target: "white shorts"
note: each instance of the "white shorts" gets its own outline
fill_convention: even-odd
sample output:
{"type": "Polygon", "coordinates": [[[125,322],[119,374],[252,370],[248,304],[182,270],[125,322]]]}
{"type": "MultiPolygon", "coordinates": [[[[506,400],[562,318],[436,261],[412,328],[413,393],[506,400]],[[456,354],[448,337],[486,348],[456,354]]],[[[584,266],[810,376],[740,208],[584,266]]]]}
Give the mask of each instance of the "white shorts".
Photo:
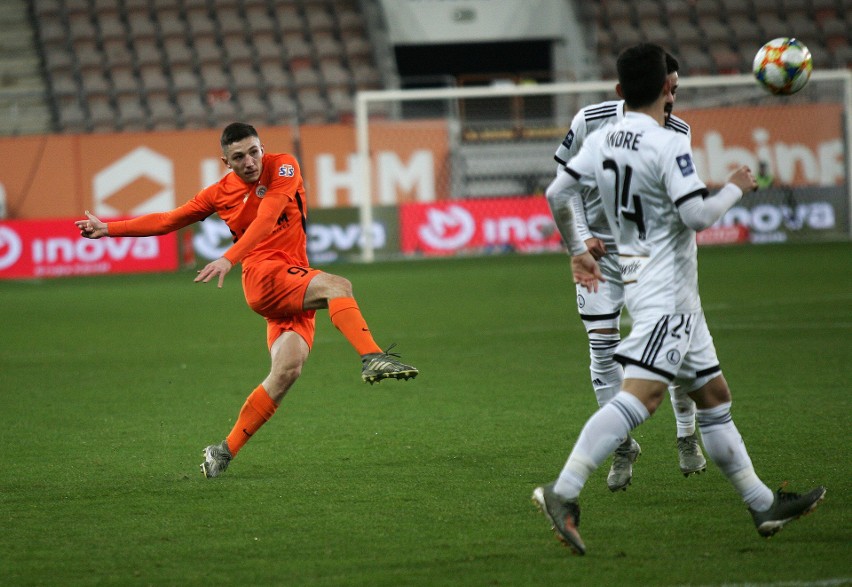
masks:
{"type": "Polygon", "coordinates": [[[576,287],[578,311],[587,331],[611,328],[618,330],[621,311],[624,305],[624,287],[618,262],[618,254],[608,253],[597,262],[606,281],[599,284],[598,292],[590,292],[580,285],[576,287]]]}
{"type": "Polygon", "coordinates": [[[630,334],[618,345],[614,359],[625,366],[625,378],[648,379],[676,385],[681,393],[689,393],[699,388],[721,373],[718,357],[703,313],[664,315],[655,318],[635,320],[630,334]]]}

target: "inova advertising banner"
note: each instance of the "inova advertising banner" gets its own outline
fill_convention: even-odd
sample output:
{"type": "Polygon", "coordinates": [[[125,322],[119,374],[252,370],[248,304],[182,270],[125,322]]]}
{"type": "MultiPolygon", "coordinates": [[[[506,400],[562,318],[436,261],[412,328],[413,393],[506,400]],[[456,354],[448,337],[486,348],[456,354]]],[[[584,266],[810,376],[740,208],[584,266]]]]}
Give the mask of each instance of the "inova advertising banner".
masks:
{"type": "Polygon", "coordinates": [[[172,271],[178,268],[177,237],[175,233],[158,237],[128,237],[106,238],[94,240],[82,237],[74,224],[75,217],[66,219],[22,221],[0,221],[0,278],[36,278],[81,275],[172,271]]]}

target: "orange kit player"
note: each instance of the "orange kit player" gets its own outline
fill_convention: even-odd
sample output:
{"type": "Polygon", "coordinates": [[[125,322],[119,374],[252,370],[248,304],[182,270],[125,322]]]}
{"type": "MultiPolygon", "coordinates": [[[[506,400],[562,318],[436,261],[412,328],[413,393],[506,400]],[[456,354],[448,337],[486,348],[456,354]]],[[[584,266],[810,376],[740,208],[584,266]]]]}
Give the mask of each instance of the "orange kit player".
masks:
{"type": "Polygon", "coordinates": [[[235,243],[221,257],[207,264],[193,281],[206,283],[216,278],[221,289],[225,277],[236,263],[241,262],[244,293],[248,305],[267,320],[267,341],[271,357],[271,369],[266,378],[248,397],[230,434],[219,445],[206,446],[201,470],[209,479],[221,474],[248,440],[274,413],[289,389],[298,378],[312,346],[315,329],[315,310],[327,308],[332,322],[362,357],[362,380],[371,384],[388,378],[407,379],[418,376],[417,368],[400,362],[397,355],[382,351],[374,340],[353,296],[352,285],[347,279],[309,267],[306,248],[306,199],[298,161],[290,154],[266,154],[255,128],[245,123],[232,123],[224,129],[221,138],[222,160],[231,171],[217,183],[206,188],[185,204],[169,212],[148,214],[130,220],[105,223],[86,211],[87,219],[75,222],[83,237],[94,239],[110,236],[151,236],[172,232],[217,213],[229,226],[235,243]]]}

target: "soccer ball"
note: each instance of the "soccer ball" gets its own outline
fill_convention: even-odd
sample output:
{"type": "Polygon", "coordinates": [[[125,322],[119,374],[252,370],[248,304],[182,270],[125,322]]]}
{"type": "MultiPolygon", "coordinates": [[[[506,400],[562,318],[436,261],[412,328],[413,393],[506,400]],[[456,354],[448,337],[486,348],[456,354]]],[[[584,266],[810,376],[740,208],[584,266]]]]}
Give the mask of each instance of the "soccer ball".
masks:
{"type": "Polygon", "coordinates": [[[812,69],[812,59],[810,51],[802,42],[794,38],[776,38],[762,46],[755,56],[753,64],[753,73],[762,87],[773,94],[780,95],[788,95],[796,93],[808,83],[812,69]]]}

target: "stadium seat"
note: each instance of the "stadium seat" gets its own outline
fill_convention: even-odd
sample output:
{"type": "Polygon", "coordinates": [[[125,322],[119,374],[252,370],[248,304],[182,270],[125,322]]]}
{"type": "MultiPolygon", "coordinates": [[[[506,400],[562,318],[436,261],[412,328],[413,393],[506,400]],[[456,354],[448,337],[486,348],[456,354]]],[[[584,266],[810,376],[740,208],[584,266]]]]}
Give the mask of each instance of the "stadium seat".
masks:
{"type": "Polygon", "coordinates": [[[284,37],[284,47],[288,60],[309,59],[312,57],[312,52],[311,47],[304,37],[300,34],[292,34],[284,37]]]}
{"type": "Polygon", "coordinates": [[[293,81],[297,89],[318,89],[321,85],[322,81],[316,69],[311,66],[303,66],[292,70],[293,81]]]}
{"type": "Polygon", "coordinates": [[[211,39],[215,39],[216,35],[216,23],[211,19],[206,7],[195,7],[187,11],[186,15],[187,33],[194,43],[200,40],[211,39]]]}
{"type": "Polygon", "coordinates": [[[117,99],[117,108],[119,124],[122,130],[143,130],[147,128],[148,120],[148,114],[143,105],[138,95],[127,95],[117,99]]]}
{"type": "Polygon", "coordinates": [[[852,46],[847,45],[842,47],[838,47],[833,54],[833,62],[835,67],[840,69],[847,68],[852,68],[852,46]]]}
{"type": "Polygon", "coordinates": [[[50,76],[55,75],[63,70],[67,70],[70,72],[73,67],[74,61],[73,55],[65,48],[60,46],[49,46],[44,49],[44,62],[50,76]]]}
{"type": "Polygon", "coordinates": [[[69,36],[72,41],[85,40],[95,40],[97,37],[97,29],[89,16],[88,12],[81,12],[69,16],[68,22],[69,32],[69,36]]]}
{"type": "Polygon", "coordinates": [[[242,91],[237,94],[237,98],[242,118],[251,121],[266,123],[268,122],[267,118],[269,108],[265,103],[260,93],[255,89],[250,90],[248,89],[242,91]]]}
{"type": "Polygon", "coordinates": [[[340,11],[335,11],[336,25],[343,38],[350,33],[360,33],[365,30],[364,22],[360,14],[350,7],[343,7],[340,11]]]}
{"type": "Polygon", "coordinates": [[[103,68],[103,54],[93,39],[89,40],[79,40],[74,43],[74,58],[81,72],[86,72],[93,69],[99,71],[103,68]]]}
{"type": "Polygon", "coordinates": [[[717,18],[721,11],[721,7],[718,0],[695,0],[693,7],[696,21],[701,22],[707,18],[717,18]]]}
{"type": "Polygon", "coordinates": [[[194,68],[187,64],[174,64],[170,69],[172,90],[177,93],[186,92],[197,92],[201,86],[201,82],[194,68]]]}
{"type": "Polygon", "coordinates": [[[352,81],[350,72],[339,61],[333,60],[324,60],[320,66],[320,71],[324,85],[328,89],[343,89],[348,91],[352,81]]]}
{"type": "Polygon", "coordinates": [[[628,22],[632,24],[635,23],[631,9],[631,3],[625,0],[610,0],[605,4],[606,8],[603,14],[605,15],[606,22],[610,23],[610,25],[614,22],[628,22]]]}
{"type": "Polygon", "coordinates": [[[293,34],[293,33],[301,35],[307,26],[296,7],[292,5],[284,5],[282,6],[277,6],[273,12],[278,31],[283,36],[287,33],[293,34]]]}
{"type": "Polygon", "coordinates": [[[60,0],[36,0],[33,4],[33,12],[37,19],[56,19],[62,17],[64,13],[64,3],[60,0]]]}
{"type": "Polygon", "coordinates": [[[223,62],[224,56],[222,50],[221,43],[212,37],[204,37],[193,40],[193,47],[195,52],[196,64],[202,66],[209,64],[219,64],[223,62]]]}
{"type": "Polygon", "coordinates": [[[344,53],[341,44],[329,33],[320,33],[322,34],[314,35],[312,40],[316,57],[320,60],[327,58],[337,59],[344,53]]]}
{"type": "Polygon", "coordinates": [[[166,39],[162,44],[165,60],[170,66],[189,64],[194,62],[194,56],[186,42],[184,37],[172,37],[166,39]]]}
{"type": "Polygon", "coordinates": [[[150,95],[159,92],[167,92],[169,88],[169,81],[162,67],[159,63],[149,63],[139,67],[140,79],[145,92],[150,95]]]}
{"type": "Polygon", "coordinates": [[[691,20],[690,8],[688,3],[681,0],[665,0],[663,4],[663,13],[670,26],[673,20],[684,19],[691,20]]]}
{"type": "Polygon", "coordinates": [[[221,64],[217,63],[208,63],[202,65],[199,71],[203,86],[206,90],[221,91],[225,90],[230,91],[231,84],[229,78],[223,70],[221,64]]]}
{"type": "Polygon", "coordinates": [[[318,90],[311,88],[307,88],[299,92],[298,97],[299,110],[301,118],[309,124],[327,123],[327,116],[329,107],[318,90]]]}
{"type": "Polygon", "coordinates": [[[736,22],[750,19],[753,15],[753,8],[750,1],[738,0],[719,0],[720,10],[719,14],[724,15],[727,22],[732,24],[736,22]]]}
{"type": "Polygon", "coordinates": [[[116,113],[109,101],[106,97],[99,97],[87,100],[90,128],[96,132],[109,132],[115,130],[116,113]]]}
{"type": "Polygon", "coordinates": [[[160,38],[164,40],[170,40],[176,38],[186,43],[186,29],[185,22],[178,8],[167,6],[159,8],[152,12],[157,17],[156,25],[160,38]]]}
{"type": "Polygon", "coordinates": [[[62,21],[51,19],[43,19],[38,22],[38,38],[43,47],[48,48],[59,46],[64,47],[69,36],[69,31],[64,25],[62,21]]]}
{"type": "Polygon", "coordinates": [[[127,31],[125,26],[118,13],[114,12],[105,14],[99,13],[96,20],[97,24],[98,36],[102,42],[115,39],[126,40],[127,36],[127,31]]]}
{"type": "Polygon", "coordinates": [[[218,33],[222,38],[228,38],[237,35],[244,35],[246,28],[246,21],[241,11],[234,6],[218,6],[213,13],[218,33]]]}
{"type": "Polygon", "coordinates": [[[111,72],[111,77],[114,94],[118,96],[132,95],[133,96],[139,96],[141,91],[139,80],[136,77],[131,69],[123,68],[125,69],[113,69],[111,72]]]}
{"type": "Polygon", "coordinates": [[[826,20],[822,25],[822,37],[827,47],[833,52],[838,49],[848,45],[848,29],[846,24],[841,20],[826,20]]]}
{"type": "Polygon", "coordinates": [[[252,47],[247,43],[242,35],[231,34],[223,36],[221,44],[224,49],[225,58],[227,62],[232,69],[237,68],[250,67],[254,65],[255,59],[252,47]]]}
{"type": "Polygon", "coordinates": [[[282,67],[280,61],[271,61],[261,65],[260,71],[262,86],[268,90],[284,90],[288,91],[292,86],[292,81],[287,70],[282,67]]]}
{"type": "Polygon", "coordinates": [[[69,96],[76,98],[80,95],[80,85],[72,69],[60,69],[53,73],[51,77],[51,85],[52,93],[61,100],[69,96]]]}
{"type": "Polygon", "coordinates": [[[248,7],[245,13],[245,19],[248,31],[251,36],[255,36],[261,33],[269,33],[275,31],[275,21],[269,14],[264,3],[248,7]]]}
{"type": "Polygon", "coordinates": [[[75,16],[79,14],[87,14],[89,10],[89,5],[88,0],[65,0],[64,6],[64,10],[67,16],[75,16]]]}
{"type": "Polygon", "coordinates": [[[232,98],[213,100],[210,105],[212,121],[215,126],[224,126],[241,118],[241,112],[232,98]]]}
{"type": "Polygon", "coordinates": [[[761,29],[753,22],[745,19],[741,20],[729,21],[730,26],[736,43],[739,48],[744,51],[752,50],[756,51],[765,41],[761,29]]]}
{"type": "Polygon", "coordinates": [[[780,8],[781,8],[779,0],[751,0],[753,5],[754,15],[759,21],[765,17],[778,17],[781,15],[780,8]]]}
{"type": "Polygon", "coordinates": [[[135,62],[138,68],[153,64],[160,65],[163,61],[163,56],[154,38],[142,37],[144,38],[133,38],[132,42],[132,46],[135,57],[135,62]]]}
{"type": "Polygon", "coordinates": [[[112,91],[112,87],[110,82],[102,70],[96,70],[92,69],[81,74],[81,89],[84,99],[89,100],[101,97],[108,97],[112,91]]]}
{"type": "Polygon", "coordinates": [[[182,93],[177,96],[177,104],[179,112],[180,124],[180,128],[201,128],[209,126],[209,119],[207,110],[196,91],[191,93],[182,93]]]}
{"type": "Polygon", "coordinates": [[[150,124],[151,128],[157,130],[172,129],[177,127],[179,118],[177,110],[174,104],[167,98],[164,97],[152,99],[149,95],[148,105],[150,113],[150,124]]]}
{"type": "Polygon", "coordinates": [[[740,73],[742,70],[742,59],[739,53],[726,47],[716,47],[711,49],[710,53],[716,69],[716,73],[725,74],[740,73]]]}
{"type": "Polygon", "coordinates": [[[134,64],[135,56],[128,46],[125,38],[116,38],[105,41],[102,45],[101,51],[104,58],[104,65],[108,70],[119,69],[132,68],[134,64]]]}
{"type": "Polygon", "coordinates": [[[354,103],[352,93],[344,89],[331,89],[328,94],[330,103],[339,121],[346,121],[351,120],[354,115],[354,103]]]}
{"type": "Polygon", "coordinates": [[[732,39],[732,33],[730,28],[722,21],[714,19],[708,19],[702,24],[701,31],[708,46],[719,44],[729,45],[732,39]]]}
{"type": "Polygon", "coordinates": [[[663,12],[659,3],[655,0],[638,0],[635,4],[635,9],[637,20],[641,23],[647,21],[661,22],[663,19],[663,12]]]}
{"type": "Polygon", "coordinates": [[[294,100],[287,94],[283,92],[272,92],[267,95],[269,103],[269,120],[271,124],[286,122],[292,123],[294,118],[298,115],[298,107],[294,100]]]}
{"type": "Polygon", "coordinates": [[[344,51],[349,60],[367,58],[371,56],[373,51],[372,44],[362,35],[350,34],[343,38],[344,51]]]}
{"type": "Polygon", "coordinates": [[[324,6],[310,6],[306,8],[305,17],[308,29],[313,33],[331,32],[334,28],[334,22],[329,13],[325,10],[324,6]]]}
{"type": "Polygon", "coordinates": [[[785,21],[776,15],[768,13],[758,14],[758,23],[762,32],[762,37],[768,41],[773,38],[790,36],[792,31],[790,25],[785,21]]]}
{"type": "Polygon", "coordinates": [[[252,90],[256,90],[260,85],[260,78],[253,68],[249,66],[243,66],[241,67],[231,67],[231,76],[235,90],[239,91],[252,90]]]}
{"type": "Polygon", "coordinates": [[[58,121],[60,128],[66,132],[71,132],[78,133],[87,131],[87,116],[85,111],[77,98],[67,100],[64,99],[60,100],[58,111],[58,121]]]}
{"type": "Polygon", "coordinates": [[[715,66],[713,61],[704,49],[694,47],[679,52],[677,56],[681,69],[681,75],[709,75],[714,72],[715,66]]]}
{"type": "Polygon", "coordinates": [[[157,33],[157,28],[155,23],[151,18],[147,10],[143,11],[129,12],[127,16],[128,34],[129,38],[134,42],[138,42],[144,39],[152,39],[156,37],[157,33]]]}

